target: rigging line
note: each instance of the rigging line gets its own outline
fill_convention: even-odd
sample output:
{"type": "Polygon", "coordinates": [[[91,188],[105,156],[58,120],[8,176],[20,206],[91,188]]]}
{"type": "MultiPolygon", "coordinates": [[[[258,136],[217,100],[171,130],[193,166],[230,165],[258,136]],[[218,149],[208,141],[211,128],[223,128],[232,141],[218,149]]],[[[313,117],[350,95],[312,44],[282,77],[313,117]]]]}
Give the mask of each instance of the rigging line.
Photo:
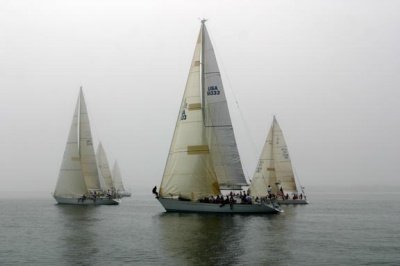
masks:
{"type": "MultiPolygon", "coordinates": [[[[251,142],[253,154],[254,158],[257,163],[258,161],[259,150],[258,150],[253,137],[250,131],[247,123],[245,119],[242,111],[239,105],[239,103],[235,93],[227,71],[226,71],[222,60],[219,58],[218,60],[224,74],[228,83],[228,88],[231,92],[238,110],[239,111],[239,115],[241,120],[244,125],[245,130],[245,134],[249,137],[245,138],[247,139],[251,142]]],[[[218,50],[219,50],[215,43],[216,42],[213,42],[213,46],[216,51],[215,55],[216,54],[219,54],[218,50]]],[[[243,167],[246,172],[246,175],[249,176],[249,173],[245,166],[242,164],[243,167]]]]}

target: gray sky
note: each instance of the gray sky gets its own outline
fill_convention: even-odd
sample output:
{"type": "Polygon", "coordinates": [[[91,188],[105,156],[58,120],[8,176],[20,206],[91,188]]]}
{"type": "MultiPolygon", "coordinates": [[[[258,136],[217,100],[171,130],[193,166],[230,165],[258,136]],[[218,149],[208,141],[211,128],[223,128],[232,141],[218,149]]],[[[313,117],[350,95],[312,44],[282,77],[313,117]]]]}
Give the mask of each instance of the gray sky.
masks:
{"type": "Polygon", "coordinates": [[[208,18],[207,26],[215,49],[230,107],[240,152],[247,175],[252,175],[274,113],[285,134],[296,172],[305,186],[324,185],[400,185],[400,89],[400,1],[342,1],[338,0],[304,1],[245,1],[241,0],[217,1],[179,1],[151,0],[141,1],[89,0],[69,1],[0,1],[0,164],[2,184],[0,191],[54,191],[80,84],[84,88],[94,139],[102,141],[111,162],[118,159],[127,186],[149,188],[160,183],[200,24],[198,18],[208,18]]]}

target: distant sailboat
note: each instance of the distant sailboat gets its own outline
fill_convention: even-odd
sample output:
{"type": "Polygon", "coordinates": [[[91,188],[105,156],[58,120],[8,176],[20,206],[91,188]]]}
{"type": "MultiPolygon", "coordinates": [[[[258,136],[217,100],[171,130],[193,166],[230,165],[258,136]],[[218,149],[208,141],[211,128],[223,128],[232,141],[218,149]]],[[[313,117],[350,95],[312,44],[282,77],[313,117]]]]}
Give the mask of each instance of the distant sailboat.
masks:
{"type": "Polygon", "coordinates": [[[100,180],[103,179],[102,186],[104,191],[107,191],[111,193],[115,193],[116,192],[111,172],[107,158],[106,154],[103,147],[102,143],[100,142],[97,149],[96,156],[98,167],[100,178],[100,180]]]}
{"type": "Polygon", "coordinates": [[[104,195],[100,185],[99,175],[94,150],[88,115],[83,93],[81,87],[75,110],[61,166],[55,190],[53,196],[59,204],[90,205],[112,205],[119,204],[117,200],[104,195]]]}
{"type": "Polygon", "coordinates": [[[223,86],[214,51],[203,19],[196,45],[182,102],[180,108],[175,130],[162,180],[158,199],[167,211],[184,212],[248,213],[277,213],[281,211],[278,205],[271,202],[262,202],[255,204],[220,204],[200,202],[203,198],[220,195],[223,188],[237,189],[247,185],[239,155],[223,86]]]}
{"type": "Polygon", "coordinates": [[[278,195],[278,201],[282,204],[306,204],[308,203],[302,187],[297,183],[294,173],[286,142],[284,138],[283,133],[274,115],[272,126],[271,126],[265,143],[253,178],[250,186],[251,196],[256,197],[264,197],[268,196],[268,190],[270,190],[271,194],[278,195]]]}
{"type": "Polygon", "coordinates": [[[115,161],[112,172],[112,176],[115,188],[117,192],[120,197],[131,197],[131,194],[128,190],[127,192],[123,184],[121,173],[118,163],[115,161]]]}

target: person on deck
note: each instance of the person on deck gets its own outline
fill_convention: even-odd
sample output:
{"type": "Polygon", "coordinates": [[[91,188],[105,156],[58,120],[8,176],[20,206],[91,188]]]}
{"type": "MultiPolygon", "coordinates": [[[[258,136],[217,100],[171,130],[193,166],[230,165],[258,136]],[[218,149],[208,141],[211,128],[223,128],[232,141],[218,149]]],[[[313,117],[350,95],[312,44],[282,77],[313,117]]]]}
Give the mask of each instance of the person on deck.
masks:
{"type": "Polygon", "coordinates": [[[270,198],[272,197],[272,189],[270,185],[268,185],[267,190],[269,199],[270,198]]]}
{"type": "Polygon", "coordinates": [[[157,186],[156,186],[152,189],[152,193],[156,196],[157,199],[159,196],[159,195],[157,191],[157,186]]]}

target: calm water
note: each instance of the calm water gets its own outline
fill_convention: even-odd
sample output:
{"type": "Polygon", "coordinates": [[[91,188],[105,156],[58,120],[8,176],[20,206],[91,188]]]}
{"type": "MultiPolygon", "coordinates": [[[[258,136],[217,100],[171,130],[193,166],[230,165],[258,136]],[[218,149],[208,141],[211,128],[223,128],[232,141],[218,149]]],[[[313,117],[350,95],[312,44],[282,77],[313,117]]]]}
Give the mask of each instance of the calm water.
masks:
{"type": "Polygon", "coordinates": [[[125,199],[120,206],[57,206],[52,198],[43,196],[38,198],[0,198],[0,265],[24,264],[35,265],[122,265],[126,264],[147,265],[226,265],[230,264],[273,265],[400,265],[400,193],[382,193],[371,194],[346,192],[336,193],[317,192],[310,193],[311,205],[285,207],[285,213],[280,215],[232,215],[192,214],[167,214],[151,195],[134,194],[132,198],[125,199]]]}

